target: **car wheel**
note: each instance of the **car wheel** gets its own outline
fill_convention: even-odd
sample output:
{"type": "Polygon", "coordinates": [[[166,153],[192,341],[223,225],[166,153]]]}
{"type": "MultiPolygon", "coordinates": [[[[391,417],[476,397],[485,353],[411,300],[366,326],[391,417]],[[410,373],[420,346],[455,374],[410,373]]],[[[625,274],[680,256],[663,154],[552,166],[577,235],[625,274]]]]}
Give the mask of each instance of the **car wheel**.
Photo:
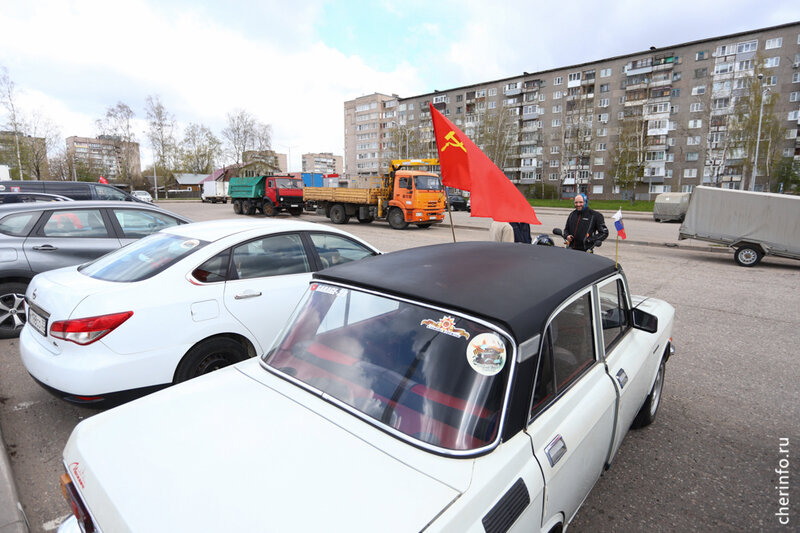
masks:
{"type": "Polygon", "coordinates": [[[388,215],[388,220],[389,224],[393,229],[400,230],[407,228],[408,224],[405,220],[403,213],[400,209],[395,207],[396,208],[392,208],[388,215]]]}
{"type": "Polygon", "coordinates": [[[25,315],[23,303],[27,285],[22,283],[4,283],[0,285],[0,339],[13,338],[18,336],[22,327],[25,323],[25,315]]]}
{"type": "Polygon", "coordinates": [[[277,213],[277,211],[274,205],[271,201],[267,200],[265,200],[263,205],[262,210],[265,215],[269,217],[274,217],[277,213]]]}
{"type": "Polygon", "coordinates": [[[346,224],[349,220],[349,216],[347,216],[344,206],[340,204],[336,204],[331,207],[330,212],[330,220],[335,224],[346,224]]]}
{"type": "Polygon", "coordinates": [[[748,245],[738,248],[735,252],[734,257],[735,261],[739,266],[750,267],[754,266],[763,258],[763,253],[756,247],[748,245]]]}
{"type": "Polygon", "coordinates": [[[249,215],[253,215],[255,212],[256,207],[255,206],[250,200],[244,200],[242,206],[242,210],[244,214],[249,215]]]}
{"type": "Polygon", "coordinates": [[[240,200],[235,200],[231,203],[233,203],[233,209],[235,214],[241,214],[242,212],[242,205],[240,200]]]}
{"type": "Polygon", "coordinates": [[[649,425],[654,421],[660,404],[663,388],[665,372],[665,359],[662,358],[658,370],[655,381],[650,393],[645,400],[640,410],[632,423],[632,427],[636,429],[649,425]]]}
{"type": "Polygon", "coordinates": [[[247,358],[247,352],[240,343],[230,338],[220,337],[204,341],[189,350],[176,368],[174,383],[183,382],[244,360],[247,358]]]}

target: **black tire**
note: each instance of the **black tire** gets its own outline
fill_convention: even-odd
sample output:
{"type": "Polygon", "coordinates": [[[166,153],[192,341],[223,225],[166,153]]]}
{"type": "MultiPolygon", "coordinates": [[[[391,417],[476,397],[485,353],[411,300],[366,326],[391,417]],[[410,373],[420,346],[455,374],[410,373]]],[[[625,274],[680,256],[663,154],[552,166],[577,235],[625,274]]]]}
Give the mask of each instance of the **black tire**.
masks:
{"type": "Polygon", "coordinates": [[[242,214],[242,205],[240,200],[233,200],[233,209],[235,214],[242,214]]]}
{"type": "Polygon", "coordinates": [[[255,213],[256,207],[254,203],[250,200],[244,200],[242,206],[242,210],[244,214],[248,215],[252,215],[255,213]]]}
{"type": "Polygon", "coordinates": [[[417,227],[424,229],[428,228],[432,226],[432,223],[421,223],[416,225],[419,226],[417,227]]]}
{"type": "Polygon", "coordinates": [[[302,207],[298,207],[296,208],[289,208],[288,210],[291,216],[292,216],[296,217],[301,215],[303,211],[302,207]]]}
{"type": "Polygon", "coordinates": [[[336,204],[331,207],[330,212],[330,220],[335,224],[345,224],[349,222],[349,217],[346,213],[345,207],[340,204],[336,204]]]}
{"type": "Polygon", "coordinates": [[[366,218],[358,218],[358,222],[362,224],[369,224],[369,223],[373,222],[374,219],[372,217],[368,217],[366,218]]]}
{"type": "Polygon", "coordinates": [[[182,382],[247,359],[247,353],[242,344],[232,339],[223,337],[218,337],[204,341],[190,349],[180,362],[175,373],[174,383],[182,382]]]}
{"type": "Polygon", "coordinates": [[[400,230],[406,229],[408,227],[408,223],[405,221],[403,213],[399,208],[393,207],[390,211],[387,218],[389,224],[393,229],[400,230]]]}
{"type": "Polygon", "coordinates": [[[227,202],[227,198],[223,198],[222,201],[223,204],[226,204],[227,202]]]}
{"type": "Polygon", "coordinates": [[[651,390],[635,418],[631,427],[635,429],[641,428],[651,424],[655,419],[661,400],[663,389],[665,370],[665,359],[662,357],[655,381],[651,390]]]}
{"type": "Polygon", "coordinates": [[[273,217],[277,214],[277,210],[274,205],[270,200],[265,200],[262,207],[263,214],[269,217],[273,217]]]}
{"type": "Polygon", "coordinates": [[[18,337],[22,328],[25,323],[25,314],[23,304],[27,285],[23,283],[13,282],[0,284],[0,338],[4,339],[18,337]]]}
{"type": "Polygon", "coordinates": [[[763,256],[763,253],[757,246],[746,245],[736,249],[734,256],[735,261],[739,266],[748,267],[752,267],[759,263],[763,256]]]}

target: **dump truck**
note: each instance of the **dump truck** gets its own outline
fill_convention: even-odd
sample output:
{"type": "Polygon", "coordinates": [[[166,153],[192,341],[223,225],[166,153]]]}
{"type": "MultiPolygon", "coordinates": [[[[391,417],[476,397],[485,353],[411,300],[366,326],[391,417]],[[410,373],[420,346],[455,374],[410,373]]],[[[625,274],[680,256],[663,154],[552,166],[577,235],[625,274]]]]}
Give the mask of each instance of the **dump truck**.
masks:
{"type": "Polygon", "coordinates": [[[303,183],[301,178],[288,175],[274,175],[270,176],[235,177],[231,178],[228,191],[236,214],[243,214],[250,215],[260,212],[267,216],[274,216],[281,212],[286,211],[295,216],[302,214],[303,204],[303,183]]]}
{"type": "Polygon", "coordinates": [[[354,216],[361,223],[369,223],[377,219],[385,219],[393,229],[406,229],[410,223],[425,228],[444,220],[446,195],[439,175],[429,170],[412,170],[416,168],[438,168],[438,159],[410,159],[391,161],[389,175],[373,179],[376,185],[366,188],[307,187],[303,189],[303,198],[306,203],[315,207],[317,212],[329,218],[334,224],[345,224],[354,216]]]}
{"type": "Polygon", "coordinates": [[[228,197],[228,190],[229,184],[227,181],[219,180],[210,180],[202,182],[203,190],[201,196],[201,201],[206,202],[216,203],[218,202],[227,203],[228,197]]]}
{"type": "Polygon", "coordinates": [[[753,267],[767,254],[800,260],[800,196],[746,191],[697,186],[692,193],[685,219],[679,230],[679,239],[693,239],[725,245],[734,249],[734,261],[741,266],[753,267]]]}

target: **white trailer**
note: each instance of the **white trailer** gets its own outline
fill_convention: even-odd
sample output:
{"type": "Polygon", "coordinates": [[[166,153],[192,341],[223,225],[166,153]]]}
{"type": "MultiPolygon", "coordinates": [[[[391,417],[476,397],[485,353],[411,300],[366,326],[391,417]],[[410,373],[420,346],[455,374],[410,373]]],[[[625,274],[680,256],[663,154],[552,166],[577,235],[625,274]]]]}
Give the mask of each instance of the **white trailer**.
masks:
{"type": "Polygon", "coordinates": [[[202,201],[205,202],[217,203],[218,202],[227,203],[228,199],[228,192],[229,182],[220,180],[211,180],[203,182],[203,191],[201,197],[202,201]]]}
{"type": "Polygon", "coordinates": [[[685,219],[679,230],[679,239],[693,239],[722,244],[735,249],[734,260],[741,266],[753,267],[767,254],[800,260],[800,197],[791,195],[743,191],[699,186],[692,193],[685,219]]]}

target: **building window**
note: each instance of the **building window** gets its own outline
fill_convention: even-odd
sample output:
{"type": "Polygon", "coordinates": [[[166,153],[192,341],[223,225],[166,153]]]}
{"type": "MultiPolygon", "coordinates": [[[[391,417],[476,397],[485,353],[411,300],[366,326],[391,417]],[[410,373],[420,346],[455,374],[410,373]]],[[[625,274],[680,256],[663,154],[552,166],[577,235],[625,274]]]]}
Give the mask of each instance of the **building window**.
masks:
{"type": "Polygon", "coordinates": [[[560,127],[561,125],[561,119],[553,119],[551,123],[551,126],[554,127],[560,127]]]}
{"type": "Polygon", "coordinates": [[[792,83],[796,83],[800,82],[800,72],[795,72],[794,74],[793,72],[792,83]]]}
{"type": "Polygon", "coordinates": [[[604,158],[602,157],[595,157],[593,160],[593,164],[596,166],[600,166],[604,165],[604,158]]]}
{"type": "Polygon", "coordinates": [[[676,89],[672,89],[670,94],[671,94],[672,97],[680,97],[680,89],[678,88],[674,88],[676,89]]]}
{"type": "Polygon", "coordinates": [[[456,114],[461,114],[462,112],[462,106],[457,106],[456,109],[456,114]]]}
{"type": "Polygon", "coordinates": [[[753,52],[757,50],[757,40],[751,40],[753,41],[742,42],[737,45],[737,53],[742,53],[753,52]]]}
{"type": "Polygon", "coordinates": [[[580,81],[581,79],[581,72],[574,72],[576,73],[572,73],[568,74],[568,81],[580,81]]]}
{"type": "Polygon", "coordinates": [[[601,69],[600,72],[600,76],[601,78],[610,77],[612,73],[612,69],[610,68],[606,68],[608,69],[601,69]]]}
{"type": "Polygon", "coordinates": [[[763,85],[766,86],[773,86],[777,85],[777,76],[766,76],[764,79],[763,85]]]}
{"type": "Polygon", "coordinates": [[[691,94],[694,96],[702,95],[705,94],[706,86],[704,85],[700,86],[696,86],[692,88],[692,90],[691,94]]]}
{"type": "Polygon", "coordinates": [[[686,157],[686,161],[698,161],[699,157],[699,152],[687,152],[686,157]]]}
{"type": "Polygon", "coordinates": [[[553,83],[555,85],[559,85],[563,83],[563,78],[560,76],[556,77],[555,76],[553,83]]]}
{"type": "Polygon", "coordinates": [[[771,68],[778,67],[780,63],[780,58],[781,57],[778,56],[765,59],[764,66],[766,68],[771,68]]]}
{"type": "Polygon", "coordinates": [[[555,159],[553,159],[549,161],[549,165],[552,169],[553,168],[559,167],[559,160],[555,159]]]}
{"type": "Polygon", "coordinates": [[[601,98],[603,99],[599,99],[598,106],[602,108],[610,106],[609,105],[609,99],[607,98],[601,98]]]}
{"type": "Polygon", "coordinates": [[[690,169],[688,168],[683,170],[683,177],[686,178],[696,178],[697,176],[697,169],[690,169]]]}
{"type": "Polygon", "coordinates": [[[496,107],[496,102],[494,101],[490,101],[488,107],[490,109],[495,109],[496,107]]]}
{"type": "Polygon", "coordinates": [[[736,53],[736,45],[722,45],[717,47],[715,54],[716,58],[717,57],[734,54],[736,53]]]}
{"type": "Polygon", "coordinates": [[[791,93],[790,94],[789,101],[791,102],[795,102],[800,101],[800,91],[795,91],[791,93]]]}
{"type": "Polygon", "coordinates": [[[681,80],[682,76],[682,73],[680,72],[673,72],[672,76],[672,80],[675,81],[677,81],[681,80]]]}
{"type": "Polygon", "coordinates": [[[496,96],[497,92],[497,89],[495,88],[491,88],[488,90],[488,94],[491,98],[491,96],[496,96]]]}
{"type": "Polygon", "coordinates": [[[609,119],[609,117],[608,113],[598,114],[598,121],[601,123],[607,123],[609,119]]]}
{"type": "Polygon", "coordinates": [[[551,146],[550,151],[551,154],[558,154],[560,151],[560,147],[556,145],[555,146],[551,146]]]}
{"type": "Polygon", "coordinates": [[[691,146],[694,145],[699,145],[700,143],[701,137],[699,136],[691,136],[687,138],[687,145],[691,146]]]}
{"type": "Polygon", "coordinates": [[[557,181],[558,179],[558,173],[549,173],[549,175],[548,176],[550,181],[557,181]]]}
{"type": "Polygon", "coordinates": [[[696,61],[699,61],[708,59],[709,55],[709,51],[707,50],[703,50],[705,51],[700,51],[696,53],[696,61]]]}
{"type": "Polygon", "coordinates": [[[693,191],[694,185],[682,185],[682,192],[686,192],[690,193],[693,191]]]}
{"type": "Polygon", "coordinates": [[[602,93],[607,92],[611,89],[610,88],[609,84],[601,84],[599,87],[599,92],[602,93]]]}
{"type": "Polygon", "coordinates": [[[552,108],[552,112],[555,113],[561,113],[562,109],[562,106],[560,105],[554,105],[552,108]]]}
{"type": "Polygon", "coordinates": [[[605,178],[605,174],[604,171],[595,171],[593,174],[593,178],[596,180],[602,180],[605,178]]]}
{"type": "Polygon", "coordinates": [[[800,111],[797,110],[793,110],[788,113],[787,119],[791,121],[795,121],[798,119],[798,115],[800,111]]]}
{"type": "Polygon", "coordinates": [[[553,94],[553,99],[561,99],[562,95],[562,92],[560,91],[555,91],[553,94]]]}
{"type": "Polygon", "coordinates": [[[754,63],[752,59],[747,60],[739,61],[736,66],[736,71],[740,71],[751,70],[754,68],[754,63]]]}
{"type": "Polygon", "coordinates": [[[702,119],[693,119],[689,121],[689,129],[694,129],[701,128],[702,126],[702,119]]]}
{"type": "Polygon", "coordinates": [[[715,66],[714,74],[717,75],[723,74],[730,73],[734,71],[734,62],[729,62],[727,63],[720,63],[715,66]]]}
{"type": "Polygon", "coordinates": [[[592,188],[592,193],[593,195],[602,194],[603,192],[603,185],[593,185],[592,188]]]}
{"type": "Polygon", "coordinates": [[[607,136],[607,128],[603,127],[604,128],[598,128],[597,131],[597,136],[599,137],[603,137],[607,136]]]}
{"type": "Polygon", "coordinates": [[[765,49],[769,49],[780,48],[782,45],[782,37],[771,39],[766,40],[765,49]]]}
{"type": "Polygon", "coordinates": [[[607,146],[606,143],[598,143],[596,147],[596,150],[599,151],[605,151],[607,146]]]}
{"type": "Polygon", "coordinates": [[[708,68],[701,68],[699,69],[695,69],[694,73],[694,77],[697,79],[706,77],[708,72],[708,68]]]}

